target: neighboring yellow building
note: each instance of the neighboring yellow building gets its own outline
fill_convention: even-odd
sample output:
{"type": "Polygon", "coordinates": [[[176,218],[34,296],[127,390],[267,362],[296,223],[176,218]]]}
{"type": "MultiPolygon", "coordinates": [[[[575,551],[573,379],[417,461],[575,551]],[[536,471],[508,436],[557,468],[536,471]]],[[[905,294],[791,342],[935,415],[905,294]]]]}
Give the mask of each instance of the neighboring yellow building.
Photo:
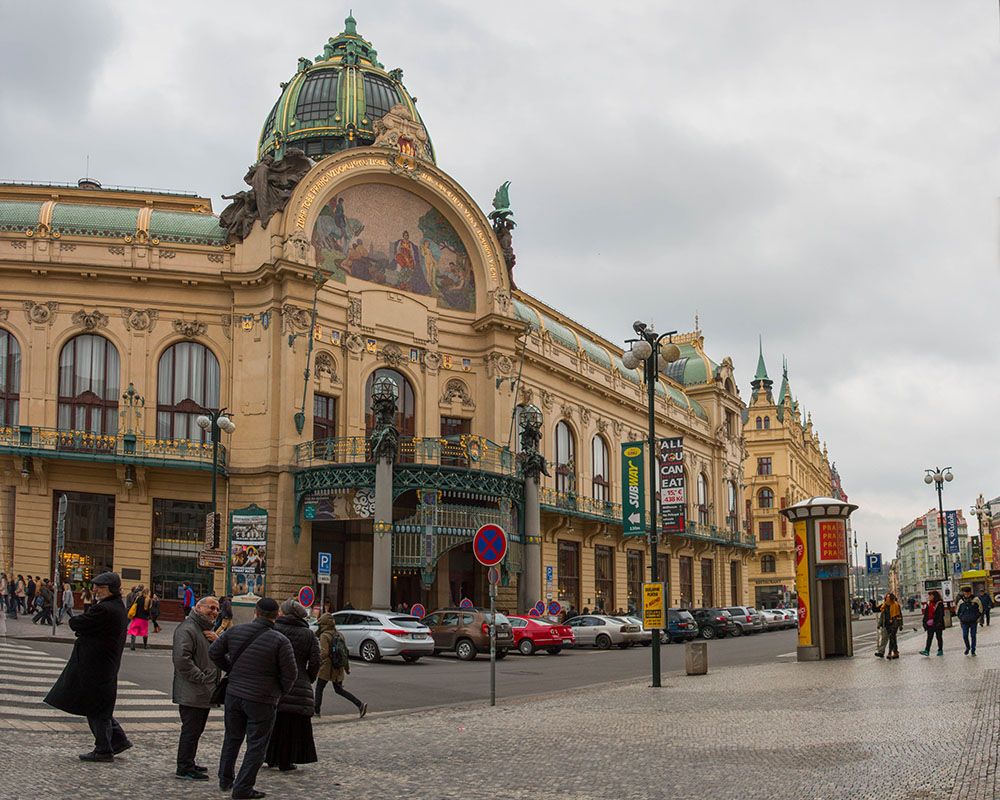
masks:
{"type": "Polygon", "coordinates": [[[774,607],[795,594],[795,549],[791,525],[779,513],[780,509],[814,496],[835,496],[840,493],[839,476],[834,482],[826,447],[814,432],[810,414],[803,425],[798,403],[793,399],[788,381],[787,366],[783,365],[782,381],[777,400],[772,395],[772,382],[768,377],[761,348],[749,405],[744,414],[744,436],[746,444],[744,465],[745,503],[748,524],[759,545],[749,564],[750,602],[758,607],[774,607]]]}
{"type": "MultiPolygon", "coordinates": [[[[315,62],[302,59],[262,129],[254,189],[236,202],[251,208],[288,177],[274,176],[295,159],[293,145],[315,160],[274,215],[229,235],[205,197],[103,188],[91,180],[74,186],[0,184],[0,568],[45,576],[53,570],[60,501],[66,497],[64,569],[76,581],[110,568],[173,599],[184,581],[201,592],[226,590],[226,557],[235,569],[230,591],[285,596],[316,580],[320,552],[333,555],[327,598],[360,608],[377,601],[381,580],[391,584],[391,603],[487,603],[486,571],[472,558],[471,535],[484,522],[500,523],[512,536],[499,594],[500,607],[525,609],[548,593],[579,608],[638,606],[650,565],[645,538],[622,538],[621,444],[643,438],[648,404],[640,372],[623,367],[622,349],[513,287],[494,226],[457,182],[438,168],[433,148],[399,71],[385,71],[349,17],[344,33],[329,40],[315,62]],[[373,381],[386,375],[397,384],[400,445],[391,476],[390,519],[376,519],[376,465],[371,446],[373,381]],[[541,448],[552,475],[543,476],[533,522],[518,462],[517,410],[531,404],[543,412],[541,448]],[[226,408],[236,430],[221,434],[217,480],[224,538],[216,552],[205,551],[204,529],[212,495],[213,449],[199,416],[226,408]],[[537,547],[532,574],[523,565],[537,547]]],[[[655,408],[658,436],[684,436],[688,507],[686,532],[661,546],[660,569],[670,585],[671,605],[751,603],[746,572],[755,546],[737,503],[742,476],[741,402],[729,359],[709,360],[700,331],[676,337],[682,356],[661,375],[655,408]]]]}

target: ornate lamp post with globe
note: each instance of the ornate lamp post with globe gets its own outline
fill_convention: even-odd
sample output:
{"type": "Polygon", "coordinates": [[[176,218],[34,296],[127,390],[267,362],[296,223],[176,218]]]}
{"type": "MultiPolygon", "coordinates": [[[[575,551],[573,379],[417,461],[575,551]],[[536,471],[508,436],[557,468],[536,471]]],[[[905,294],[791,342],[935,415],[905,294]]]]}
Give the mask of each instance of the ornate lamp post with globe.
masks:
{"type": "Polygon", "coordinates": [[[942,557],[942,581],[948,581],[948,557],[946,545],[942,494],[944,481],[949,482],[953,480],[953,475],[949,466],[942,469],[936,467],[932,469],[926,469],[924,480],[926,484],[936,484],[939,507],[939,526],[941,539],[942,557]]]}
{"type": "Polygon", "coordinates": [[[204,413],[196,418],[196,423],[202,430],[209,431],[212,444],[212,493],[211,510],[214,514],[217,510],[218,449],[221,432],[234,433],[236,426],[226,414],[225,408],[217,410],[203,409],[204,413]]]}
{"type": "MultiPolygon", "coordinates": [[[[659,372],[680,356],[679,348],[668,339],[677,331],[672,331],[657,335],[653,328],[642,321],[636,321],[632,326],[638,338],[625,341],[632,346],[623,356],[623,363],[627,369],[635,369],[642,363],[647,390],[648,410],[648,434],[647,441],[649,468],[649,486],[650,526],[649,541],[651,557],[650,581],[654,583],[658,582],[658,549],[659,533],[656,528],[657,444],[655,429],[655,386],[659,372]],[[663,339],[669,340],[664,346],[663,339]]],[[[660,648],[660,637],[658,633],[652,637],[651,649],[652,669],[652,687],[661,687],[660,648]]],[[[669,606],[669,599],[664,603],[669,606]]]]}

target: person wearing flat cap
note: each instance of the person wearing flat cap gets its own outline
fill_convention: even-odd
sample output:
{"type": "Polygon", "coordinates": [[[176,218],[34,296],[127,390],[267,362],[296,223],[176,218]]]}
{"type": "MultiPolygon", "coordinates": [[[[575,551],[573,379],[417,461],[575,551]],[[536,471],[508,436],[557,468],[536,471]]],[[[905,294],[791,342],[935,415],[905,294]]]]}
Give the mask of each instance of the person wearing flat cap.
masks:
{"type": "Polygon", "coordinates": [[[121,581],[118,573],[106,572],[93,578],[95,601],[85,613],[70,618],[68,624],[77,637],[67,665],[44,700],[46,704],[74,715],[86,716],[95,740],[94,750],[79,756],[80,760],[90,762],[114,762],[114,757],[133,745],[113,716],[117,695],[117,682],[128,622],[127,615],[121,595],[121,581]]]}

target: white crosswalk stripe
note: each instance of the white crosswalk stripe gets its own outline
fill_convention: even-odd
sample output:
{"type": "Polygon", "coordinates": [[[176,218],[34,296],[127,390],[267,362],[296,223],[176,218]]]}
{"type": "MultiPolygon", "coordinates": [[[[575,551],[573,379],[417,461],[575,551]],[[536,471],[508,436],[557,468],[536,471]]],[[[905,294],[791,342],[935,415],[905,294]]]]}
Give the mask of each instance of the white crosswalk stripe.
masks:
{"type": "MultiPolygon", "coordinates": [[[[11,660],[16,660],[17,667],[0,669],[0,719],[11,721],[17,720],[76,721],[80,718],[47,706],[42,701],[64,668],[66,660],[27,645],[0,642],[0,663],[9,664],[11,660]]],[[[168,720],[179,720],[177,709],[169,693],[154,688],[143,688],[131,681],[119,681],[115,717],[132,722],[160,722],[168,720]]]]}

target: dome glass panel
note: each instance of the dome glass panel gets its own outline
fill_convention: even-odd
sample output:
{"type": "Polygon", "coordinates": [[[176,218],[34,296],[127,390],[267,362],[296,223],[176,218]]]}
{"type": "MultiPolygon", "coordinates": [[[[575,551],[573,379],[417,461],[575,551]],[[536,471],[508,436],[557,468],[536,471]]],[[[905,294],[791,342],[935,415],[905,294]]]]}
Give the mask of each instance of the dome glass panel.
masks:
{"type": "Polygon", "coordinates": [[[308,75],[298,95],[295,110],[295,117],[300,121],[326,120],[334,116],[337,110],[339,71],[335,69],[315,71],[308,75]]]}
{"type": "Polygon", "coordinates": [[[395,105],[400,102],[399,96],[391,82],[379,76],[364,72],[363,76],[366,108],[365,115],[368,121],[368,128],[372,127],[375,121],[380,119],[395,105]]]}

